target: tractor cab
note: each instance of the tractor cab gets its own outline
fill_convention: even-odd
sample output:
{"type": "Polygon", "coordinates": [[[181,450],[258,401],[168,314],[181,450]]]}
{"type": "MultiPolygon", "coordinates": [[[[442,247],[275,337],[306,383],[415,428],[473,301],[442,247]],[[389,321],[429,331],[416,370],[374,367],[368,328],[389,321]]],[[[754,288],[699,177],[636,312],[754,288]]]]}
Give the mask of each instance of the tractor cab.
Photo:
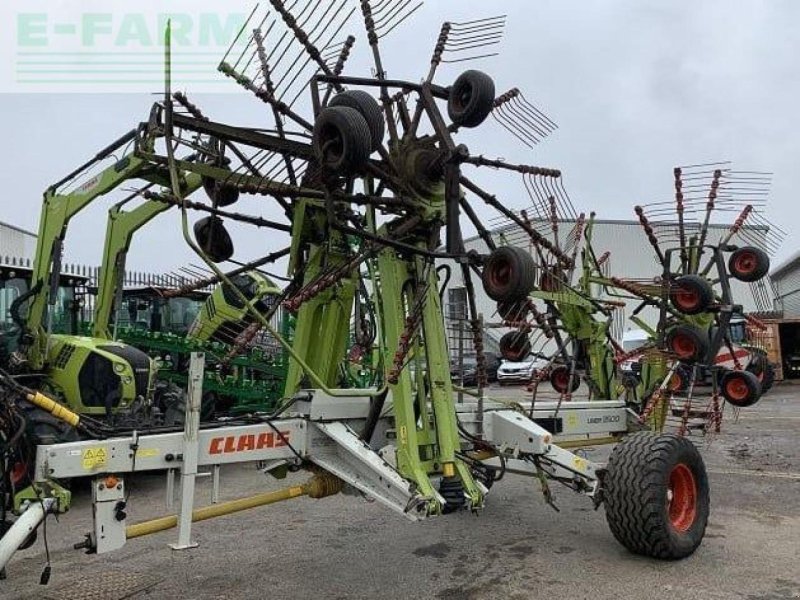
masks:
{"type": "Polygon", "coordinates": [[[193,291],[177,297],[168,297],[165,293],[169,288],[153,286],[125,289],[122,294],[122,301],[116,313],[116,324],[121,327],[158,333],[167,333],[185,337],[207,298],[209,293],[198,291],[193,291]]]}
{"type": "MultiPolygon", "coordinates": [[[[2,339],[2,347],[5,352],[12,352],[17,349],[20,326],[15,320],[14,312],[24,315],[25,295],[29,292],[32,273],[30,268],[11,265],[0,265],[0,335],[2,339]]],[[[77,335],[82,325],[84,301],[87,290],[88,278],[83,276],[60,274],[54,303],[50,312],[51,326],[51,333],[77,335]]]]}

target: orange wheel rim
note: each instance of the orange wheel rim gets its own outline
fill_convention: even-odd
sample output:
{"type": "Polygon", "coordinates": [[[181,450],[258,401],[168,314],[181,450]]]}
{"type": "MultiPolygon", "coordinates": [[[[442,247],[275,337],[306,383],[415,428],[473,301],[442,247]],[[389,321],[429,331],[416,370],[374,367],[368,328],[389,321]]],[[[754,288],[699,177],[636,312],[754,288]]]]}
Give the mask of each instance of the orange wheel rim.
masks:
{"type": "Polygon", "coordinates": [[[750,391],[744,378],[740,376],[736,376],[728,379],[725,385],[726,396],[731,400],[740,402],[744,401],[748,398],[750,391]]]}
{"type": "Polygon", "coordinates": [[[741,274],[750,274],[756,269],[757,261],[755,254],[751,252],[745,252],[739,254],[734,262],[734,265],[737,272],[741,274]]]}
{"type": "Polygon", "coordinates": [[[503,256],[496,258],[489,271],[489,280],[494,287],[504,288],[508,285],[512,276],[513,270],[512,263],[503,256]]]}
{"type": "Polygon", "coordinates": [[[679,287],[675,292],[673,298],[674,302],[680,309],[687,310],[691,310],[696,308],[700,305],[701,299],[699,292],[696,290],[685,287],[679,287]]]}
{"type": "Polygon", "coordinates": [[[676,372],[673,375],[670,381],[670,387],[669,385],[671,391],[680,391],[682,388],[684,383],[682,375],[676,372]]]}
{"type": "Polygon", "coordinates": [[[694,339],[690,336],[683,333],[679,333],[672,338],[672,349],[680,358],[687,359],[694,357],[697,352],[697,346],[694,339]]]}
{"type": "Polygon", "coordinates": [[[569,381],[569,372],[565,369],[558,369],[553,372],[552,379],[552,384],[556,391],[564,393],[567,390],[569,381]]]}
{"type": "Polygon", "coordinates": [[[668,513],[671,525],[678,531],[685,532],[689,530],[696,520],[697,508],[697,487],[694,475],[689,467],[682,463],[675,466],[670,473],[667,502],[668,513]]]}

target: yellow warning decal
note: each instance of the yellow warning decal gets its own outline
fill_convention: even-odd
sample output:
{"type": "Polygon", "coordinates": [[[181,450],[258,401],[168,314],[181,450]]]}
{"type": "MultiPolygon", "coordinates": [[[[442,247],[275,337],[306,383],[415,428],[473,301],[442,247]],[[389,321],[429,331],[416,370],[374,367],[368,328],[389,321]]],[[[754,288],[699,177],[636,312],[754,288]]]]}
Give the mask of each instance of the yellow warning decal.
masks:
{"type": "Polygon", "coordinates": [[[149,458],[158,456],[159,452],[158,448],[141,448],[137,450],[136,455],[137,458],[149,458]]]}
{"type": "Polygon", "coordinates": [[[83,451],[82,456],[82,465],[85,470],[93,470],[102,468],[107,465],[107,450],[103,447],[92,447],[83,451]]]}
{"type": "Polygon", "coordinates": [[[568,427],[573,428],[573,427],[577,427],[579,423],[577,414],[575,412],[571,412],[567,414],[567,418],[566,419],[568,427]]]}
{"type": "Polygon", "coordinates": [[[585,459],[575,456],[573,459],[573,465],[576,470],[581,471],[585,470],[587,466],[587,462],[585,459]]]}

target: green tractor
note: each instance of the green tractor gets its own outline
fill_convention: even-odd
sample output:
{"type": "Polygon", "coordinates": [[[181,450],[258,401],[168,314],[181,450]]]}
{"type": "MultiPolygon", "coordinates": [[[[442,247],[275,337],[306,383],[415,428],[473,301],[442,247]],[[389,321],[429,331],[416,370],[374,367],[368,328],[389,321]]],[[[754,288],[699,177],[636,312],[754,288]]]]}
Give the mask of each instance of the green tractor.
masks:
{"type": "MultiPolygon", "coordinates": [[[[153,386],[156,368],[154,362],[144,352],[124,343],[101,337],[80,335],[77,326],[63,328],[64,302],[69,293],[62,285],[61,264],[64,241],[71,219],[95,200],[118,186],[127,179],[140,174],[141,165],[130,157],[117,162],[68,192],[60,192],[80,175],[124,146],[136,135],[132,132],[100,153],[80,169],[49,188],[44,194],[35,255],[28,288],[12,301],[8,308],[10,317],[19,330],[14,350],[7,356],[6,365],[8,371],[25,375],[29,385],[57,399],[75,413],[93,415],[117,423],[135,424],[150,418],[153,386]]],[[[155,172],[140,175],[155,178],[155,172]]]]}
{"type": "MultiPolygon", "coordinates": [[[[255,322],[240,296],[226,284],[221,284],[209,295],[188,331],[189,339],[201,342],[217,342],[225,344],[233,344],[249,325],[255,322]]],[[[268,314],[275,305],[275,301],[281,294],[281,290],[267,277],[256,271],[247,271],[234,276],[230,280],[232,285],[262,314],[268,314]]]]}

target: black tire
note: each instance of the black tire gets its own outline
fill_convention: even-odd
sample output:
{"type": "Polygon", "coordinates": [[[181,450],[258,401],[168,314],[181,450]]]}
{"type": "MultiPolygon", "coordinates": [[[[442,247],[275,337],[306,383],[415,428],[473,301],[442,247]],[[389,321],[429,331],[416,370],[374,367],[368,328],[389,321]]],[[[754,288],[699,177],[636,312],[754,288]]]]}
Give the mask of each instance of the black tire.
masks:
{"type": "Polygon", "coordinates": [[[678,277],[673,283],[670,290],[670,299],[671,303],[675,309],[683,314],[690,315],[698,314],[706,311],[710,307],[714,300],[714,293],[710,283],[705,278],[698,275],[689,274],[678,277]]]}
{"type": "Polygon", "coordinates": [[[755,282],[766,276],[770,268],[770,260],[767,254],[759,248],[750,246],[740,248],[733,252],[729,258],[728,267],[730,275],[736,279],[745,282],[755,282]]]}
{"type": "Polygon", "coordinates": [[[759,400],[762,394],[762,388],[757,376],[753,373],[746,370],[734,371],[729,370],[724,372],[720,380],[720,392],[728,403],[734,406],[741,408],[751,406],[759,400]]]}
{"type": "MultiPolygon", "coordinates": [[[[173,384],[169,384],[167,388],[159,399],[164,415],[164,424],[167,426],[183,426],[185,421],[185,416],[187,396],[185,390],[173,384]]],[[[200,422],[206,422],[212,419],[214,415],[216,407],[216,394],[209,392],[202,395],[200,410],[200,422]]]]}
{"type": "Polygon", "coordinates": [[[237,202],[239,198],[239,190],[235,187],[228,185],[221,181],[207,176],[202,176],[202,183],[204,190],[208,196],[217,207],[224,207],[229,206],[237,202]]]}
{"type": "Polygon", "coordinates": [[[549,380],[554,390],[561,394],[575,392],[580,387],[580,376],[575,372],[572,377],[571,388],[568,392],[570,373],[570,368],[565,365],[560,365],[551,370],[549,380]]]}
{"type": "Polygon", "coordinates": [[[211,215],[197,221],[194,225],[194,234],[198,245],[208,256],[212,261],[217,263],[227,261],[233,256],[234,248],[232,240],[224,225],[223,221],[217,216],[211,215]]]}
{"type": "Polygon", "coordinates": [[[484,265],[482,276],[483,287],[489,297],[498,302],[523,300],[535,287],[536,281],[536,268],[532,257],[528,252],[521,248],[513,246],[502,246],[492,252],[484,265]]]}
{"type": "Polygon", "coordinates": [[[370,132],[371,140],[370,148],[372,152],[376,151],[382,144],[385,132],[385,123],[382,109],[375,98],[368,93],[362,90],[348,90],[334,96],[328,104],[329,107],[342,106],[348,107],[358,111],[367,123],[370,132]]]}
{"type": "Polygon", "coordinates": [[[676,368],[670,381],[668,384],[668,389],[672,392],[680,393],[686,391],[689,387],[691,376],[691,372],[686,368],[681,365],[676,368]]]}
{"type": "Polygon", "coordinates": [[[626,436],[612,451],[603,481],[603,493],[607,521],[615,538],[631,552],[653,558],[674,560],[690,556],[702,542],[708,520],[710,508],[708,478],[703,460],[698,450],[688,439],[672,434],[655,434],[651,432],[638,432],[626,436]]]}
{"type": "Polygon", "coordinates": [[[746,368],[746,370],[752,373],[758,377],[760,382],[763,377],[763,375],[768,365],[766,354],[758,350],[749,350],[751,355],[750,361],[746,368]]]}
{"type": "Polygon", "coordinates": [[[477,127],[488,117],[492,110],[495,97],[495,84],[490,76],[478,70],[469,70],[462,73],[456,80],[450,90],[448,101],[448,115],[454,125],[470,128],[477,127]]]}
{"type": "Polygon", "coordinates": [[[678,325],[673,328],[667,333],[666,340],[666,345],[668,350],[676,355],[679,360],[689,363],[697,362],[704,360],[708,352],[709,342],[708,336],[701,329],[686,325],[678,325]]]}
{"type": "Polygon", "coordinates": [[[775,381],[776,373],[776,368],[774,364],[768,362],[765,370],[764,375],[761,381],[762,391],[762,395],[769,391],[773,386],[775,381]]]}
{"type": "Polygon", "coordinates": [[[529,311],[529,302],[526,298],[522,300],[514,300],[497,303],[497,313],[503,320],[516,322],[518,321],[522,321],[526,318],[529,311]]]}
{"type": "Polygon", "coordinates": [[[518,362],[527,357],[531,350],[531,343],[529,338],[526,334],[515,331],[505,333],[499,341],[499,350],[502,357],[507,360],[513,362],[518,362]]]}
{"type": "Polygon", "coordinates": [[[365,119],[356,109],[345,106],[335,106],[322,109],[315,122],[312,137],[312,144],[316,156],[322,166],[337,173],[349,174],[359,170],[366,162],[371,152],[371,146],[372,140],[369,127],[365,119]]]}

